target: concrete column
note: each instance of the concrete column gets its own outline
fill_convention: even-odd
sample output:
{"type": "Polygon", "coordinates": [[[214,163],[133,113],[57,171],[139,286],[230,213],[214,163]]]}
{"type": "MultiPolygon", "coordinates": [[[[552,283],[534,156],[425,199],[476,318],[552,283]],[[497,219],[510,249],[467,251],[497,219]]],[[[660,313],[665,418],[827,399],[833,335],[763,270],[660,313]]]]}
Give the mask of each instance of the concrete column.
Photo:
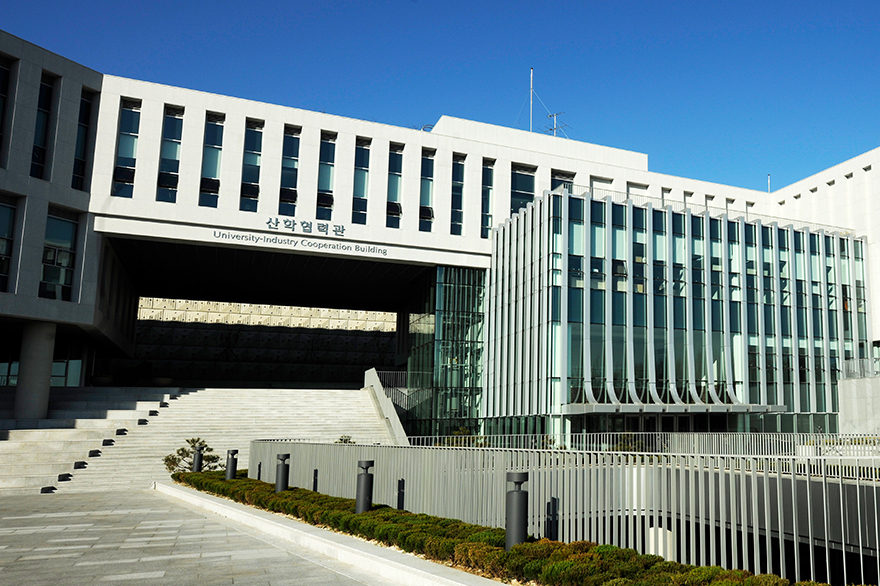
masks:
{"type": "Polygon", "coordinates": [[[30,322],[24,326],[22,335],[19,372],[14,405],[14,418],[19,419],[45,419],[48,414],[48,406],[56,329],[56,324],[49,322],[30,322]]]}

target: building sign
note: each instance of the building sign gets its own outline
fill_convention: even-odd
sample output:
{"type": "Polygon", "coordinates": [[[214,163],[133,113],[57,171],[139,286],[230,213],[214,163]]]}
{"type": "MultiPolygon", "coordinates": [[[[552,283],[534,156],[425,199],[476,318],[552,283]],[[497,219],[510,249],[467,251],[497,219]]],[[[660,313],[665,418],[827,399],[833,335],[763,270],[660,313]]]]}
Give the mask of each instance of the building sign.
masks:
{"type": "MultiPolygon", "coordinates": [[[[337,252],[360,255],[388,257],[388,247],[362,244],[351,244],[340,242],[326,241],[283,235],[270,235],[255,233],[247,233],[213,228],[212,233],[214,240],[238,242],[256,245],[266,245],[306,251],[312,251],[337,252]]],[[[307,223],[301,220],[301,224],[307,223]]]]}
{"type": "MultiPolygon", "coordinates": [[[[314,222],[310,220],[296,220],[292,218],[286,218],[270,217],[266,223],[267,227],[271,230],[283,230],[293,232],[297,232],[297,223],[301,232],[306,234],[315,233],[328,235],[331,225],[325,222],[314,222]]],[[[334,236],[343,237],[346,229],[343,225],[333,224],[332,227],[334,236]]]]}

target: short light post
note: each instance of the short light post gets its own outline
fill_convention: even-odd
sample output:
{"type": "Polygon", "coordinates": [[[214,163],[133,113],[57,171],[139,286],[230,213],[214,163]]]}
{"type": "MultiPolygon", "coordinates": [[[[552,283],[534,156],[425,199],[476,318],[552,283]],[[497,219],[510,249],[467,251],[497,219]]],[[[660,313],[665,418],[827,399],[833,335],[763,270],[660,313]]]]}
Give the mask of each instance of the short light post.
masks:
{"type": "Polygon", "coordinates": [[[192,471],[195,472],[201,472],[203,467],[203,446],[196,446],[193,456],[192,471]]]}
{"type": "Polygon", "coordinates": [[[522,489],[522,484],[528,481],[529,472],[507,472],[506,476],[507,482],[514,482],[514,489],[506,492],[506,534],[505,548],[508,552],[513,546],[526,541],[528,526],[528,492],[522,489]]]}
{"type": "Polygon", "coordinates": [[[276,467],[276,482],[275,493],[277,494],[288,489],[289,485],[289,464],[285,461],[290,458],[290,453],[284,453],[282,454],[277,454],[278,463],[276,467]]]}
{"type": "Polygon", "coordinates": [[[237,473],[237,458],[238,450],[230,449],[232,450],[227,450],[226,469],[225,480],[235,480],[237,473]]]}
{"type": "Polygon", "coordinates": [[[373,467],[376,463],[372,460],[358,461],[358,466],[361,470],[357,477],[356,498],[356,513],[362,513],[370,510],[372,506],[373,486],[373,474],[369,472],[369,468],[373,467]]]}

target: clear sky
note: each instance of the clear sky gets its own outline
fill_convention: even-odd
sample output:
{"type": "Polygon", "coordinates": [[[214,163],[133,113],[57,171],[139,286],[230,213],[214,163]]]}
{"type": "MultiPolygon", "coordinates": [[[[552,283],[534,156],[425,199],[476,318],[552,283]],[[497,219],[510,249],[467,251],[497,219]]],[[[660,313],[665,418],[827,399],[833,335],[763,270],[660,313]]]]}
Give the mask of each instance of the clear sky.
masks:
{"type": "Polygon", "coordinates": [[[769,172],[774,190],[880,146],[880,2],[827,2],[776,0],[589,1],[571,2],[376,0],[372,2],[236,0],[168,2],[4,0],[0,15],[2,29],[101,72],[408,127],[431,125],[443,114],[528,130],[529,67],[535,69],[535,130],[550,126],[546,111],[557,112],[569,138],[647,153],[650,170],[766,191],[769,172]]]}

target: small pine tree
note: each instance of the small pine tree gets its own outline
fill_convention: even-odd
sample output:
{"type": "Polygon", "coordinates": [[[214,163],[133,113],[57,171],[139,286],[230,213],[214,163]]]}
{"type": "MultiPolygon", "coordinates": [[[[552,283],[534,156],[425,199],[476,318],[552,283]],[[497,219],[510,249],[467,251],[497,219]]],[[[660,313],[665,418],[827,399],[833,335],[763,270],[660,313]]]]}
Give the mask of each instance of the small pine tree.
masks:
{"type": "Polygon", "coordinates": [[[193,465],[193,456],[197,447],[202,447],[202,455],[203,471],[222,469],[224,467],[219,463],[220,458],[218,455],[212,454],[213,450],[205,441],[200,438],[191,438],[186,440],[186,446],[177,449],[175,453],[166,455],[163,459],[165,466],[169,473],[180,472],[187,472],[192,471],[193,465]]]}

